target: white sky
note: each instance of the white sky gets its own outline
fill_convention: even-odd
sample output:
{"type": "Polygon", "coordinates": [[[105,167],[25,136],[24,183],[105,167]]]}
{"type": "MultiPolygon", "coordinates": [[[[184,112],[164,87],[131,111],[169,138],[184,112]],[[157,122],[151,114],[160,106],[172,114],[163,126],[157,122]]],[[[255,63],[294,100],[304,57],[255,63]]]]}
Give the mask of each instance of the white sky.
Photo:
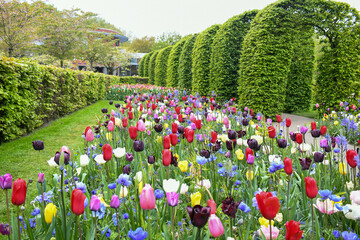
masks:
{"type": "MultiPolygon", "coordinates": [[[[129,37],[157,36],[165,32],[177,32],[183,36],[188,34],[201,32],[208,27],[214,24],[223,23],[232,16],[240,14],[247,10],[256,9],[260,9],[277,0],[47,0],[47,2],[60,9],[64,9],[79,8],[85,11],[90,11],[96,13],[107,21],[123,30],[125,30],[129,37]]],[[[360,0],[343,0],[359,10],[360,10],[360,0]]]]}

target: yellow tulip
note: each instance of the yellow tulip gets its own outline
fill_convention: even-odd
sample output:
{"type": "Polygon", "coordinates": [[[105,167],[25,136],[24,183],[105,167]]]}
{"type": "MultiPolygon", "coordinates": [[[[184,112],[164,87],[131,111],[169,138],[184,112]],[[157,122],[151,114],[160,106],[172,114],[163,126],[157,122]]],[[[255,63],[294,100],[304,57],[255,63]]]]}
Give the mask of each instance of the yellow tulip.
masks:
{"type": "Polygon", "coordinates": [[[346,175],[347,173],[346,167],[344,163],[341,162],[339,165],[339,171],[341,175],[346,175]]]}
{"type": "Polygon", "coordinates": [[[339,124],[338,120],[337,122],[336,120],[334,123],[335,126],[339,124]]]}
{"type": "MultiPolygon", "coordinates": [[[[260,224],[261,225],[266,227],[267,229],[269,225],[269,220],[265,219],[264,217],[260,217],[258,220],[260,224]]],[[[271,221],[271,225],[273,226],[274,225],[274,221],[272,219],[271,221]]]]}
{"type": "Polygon", "coordinates": [[[98,194],[98,197],[101,203],[104,204],[105,207],[110,207],[110,205],[109,205],[105,202],[102,194],[98,194]]]}
{"type": "Polygon", "coordinates": [[[220,136],[221,141],[225,143],[228,139],[227,135],[224,135],[224,134],[220,136]]]}
{"type": "Polygon", "coordinates": [[[118,128],[121,124],[121,120],[119,118],[115,118],[115,126],[118,126],[118,128]]]}
{"type": "Polygon", "coordinates": [[[53,218],[56,214],[57,213],[57,209],[55,205],[53,203],[49,203],[45,208],[44,215],[45,215],[45,219],[46,223],[50,224],[51,223],[53,218]]]}
{"type": "Polygon", "coordinates": [[[248,170],[246,173],[247,180],[248,180],[252,181],[253,179],[253,171],[252,170],[248,170]]]}
{"type": "Polygon", "coordinates": [[[237,155],[238,160],[243,160],[244,158],[244,154],[241,149],[239,149],[235,151],[236,157],[237,155]]]}
{"type": "Polygon", "coordinates": [[[110,132],[106,133],[106,138],[107,140],[111,140],[112,138],[112,134],[113,133],[110,132]]]}
{"type": "Polygon", "coordinates": [[[139,184],[139,196],[141,194],[143,187],[143,182],[142,180],[139,184]]]}
{"type": "Polygon", "coordinates": [[[169,126],[169,124],[167,123],[164,124],[164,129],[166,130],[169,126]]]}
{"type": "Polygon", "coordinates": [[[254,125],[254,121],[252,120],[250,120],[249,123],[250,127],[252,125],[254,125]]]}
{"type": "Polygon", "coordinates": [[[191,194],[191,204],[193,208],[195,205],[200,205],[201,199],[201,193],[199,192],[195,192],[197,193],[191,194]]]}
{"type": "Polygon", "coordinates": [[[161,136],[158,136],[157,139],[157,143],[162,144],[163,141],[161,136]]]}
{"type": "Polygon", "coordinates": [[[181,172],[187,172],[188,168],[188,161],[184,160],[185,161],[179,161],[178,164],[179,169],[180,167],[181,172]]]}

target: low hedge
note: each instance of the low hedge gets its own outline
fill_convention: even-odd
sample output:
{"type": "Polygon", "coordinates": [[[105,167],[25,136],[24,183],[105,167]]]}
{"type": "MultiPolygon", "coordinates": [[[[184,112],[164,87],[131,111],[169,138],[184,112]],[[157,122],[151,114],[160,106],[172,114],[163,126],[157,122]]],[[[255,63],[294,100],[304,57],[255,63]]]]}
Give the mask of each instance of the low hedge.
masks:
{"type": "Polygon", "coordinates": [[[112,85],[122,83],[146,83],[148,78],[128,77],[120,77],[97,73],[58,68],[51,66],[40,65],[35,62],[26,59],[0,58],[0,143],[12,140],[24,134],[31,132],[36,128],[49,121],[65,115],[95,102],[100,99],[104,99],[107,92],[107,88],[112,85]]]}

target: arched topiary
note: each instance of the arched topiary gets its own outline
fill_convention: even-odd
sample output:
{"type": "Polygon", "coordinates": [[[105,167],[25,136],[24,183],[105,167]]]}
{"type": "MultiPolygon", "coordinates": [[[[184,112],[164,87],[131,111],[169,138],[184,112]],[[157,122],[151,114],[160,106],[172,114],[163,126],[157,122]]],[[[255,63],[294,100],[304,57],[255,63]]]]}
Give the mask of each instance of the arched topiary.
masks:
{"type": "Polygon", "coordinates": [[[220,98],[226,100],[237,96],[237,86],[239,75],[238,75],[241,50],[243,40],[250,28],[250,24],[258,12],[258,10],[252,10],[231,18],[222,25],[216,34],[213,42],[210,67],[210,89],[215,90],[219,97],[220,98]]]}
{"type": "Polygon", "coordinates": [[[211,53],[212,46],[214,37],[216,33],[220,27],[220,25],[213,25],[200,33],[195,42],[193,50],[192,65],[192,91],[201,95],[207,95],[209,92],[210,63],[211,53]]]}
{"type": "Polygon", "coordinates": [[[188,38],[189,37],[183,37],[179,42],[174,45],[170,53],[168,61],[167,75],[166,84],[167,87],[178,87],[179,77],[178,71],[179,67],[179,60],[180,56],[183,46],[188,38]]]}
{"type": "Polygon", "coordinates": [[[167,65],[170,52],[171,52],[172,46],[168,46],[168,47],[161,49],[159,53],[156,58],[155,67],[155,85],[160,86],[164,86],[166,85],[167,71],[167,65]]]}
{"type": "Polygon", "coordinates": [[[178,70],[179,76],[179,80],[178,85],[180,88],[189,89],[191,88],[192,80],[192,53],[194,45],[195,42],[198,35],[199,34],[195,34],[190,37],[185,42],[180,55],[179,62],[179,66],[178,70]]]}
{"type": "Polygon", "coordinates": [[[139,63],[138,74],[139,76],[144,77],[144,65],[146,64],[144,64],[146,56],[148,56],[146,55],[148,54],[144,55],[141,59],[139,63]]]}
{"type": "Polygon", "coordinates": [[[143,57],[145,58],[144,61],[144,77],[149,77],[149,69],[150,59],[154,52],[151,52],[149,53],[145,56],[143,57]]]}
{"type": "Polygon", "coordinates": [[[158,55],[160,50],[156,51],[153,51],[155,52],[151,55],[148,68],[149,82],[149,84],[155,84],[155,66],[157,55],[158,55]]]}

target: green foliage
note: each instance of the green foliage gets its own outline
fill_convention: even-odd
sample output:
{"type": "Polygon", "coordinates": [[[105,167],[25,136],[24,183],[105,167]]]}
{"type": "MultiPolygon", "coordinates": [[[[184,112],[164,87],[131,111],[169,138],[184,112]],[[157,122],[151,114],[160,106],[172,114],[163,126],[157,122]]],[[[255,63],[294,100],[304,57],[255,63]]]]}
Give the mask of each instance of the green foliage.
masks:
{"type": "Polygon", "coordinates": [[[178,86],[181,88],[187,89],[191,89],[192,79],[192,58],[193,54],[192,53],[193,49],[196,39],[198,36],[198,34],[194,34],[196,35],[193,35],[185,42],[180,55],[179,62],[179,66],[178,70],[179,76],[178,86]]]}
{"type": "Polygon", "coordinates": [[[236,86],[238,81],[239,62],[241,53],[242,42],[250,28],[250,24],[258,12],[258,10],[252,10],[233,17],[223,24],[217,32],[214,38],[212,49],[210,68],[210,90],[215,90],[220,99],[227,100],[238,95],[236,86]]]}
{"type": "Polygon", "coordinates": [[[167,73],[168,60],[172,47],[173,46],[169,46],[159,51],[159,53],[156,58],[155,67],[155,85],[160,86],[164,86],[166,85],[167,73]]]}
{"type": "Polygon", "coordinates": [[[149,68],[151,56],[155,53],[153,52],[152,52],[148,53],[148,54],[143,57],[145,57],[144,64],[144,77],[149,77],[149,68]]]}
{"type": "Polygon", "coordinates": [[[175,44],[170,53],[168,61],[167,75],[166,84],[167,87],[178,87],[179,77],[178,71],[179,67],[179,60],[180,56],[183,46],[188,38],[189,37],[184,37],[184,38],[180,40],[177,44],[175,44]]]}
{"type": "Polygon", "coordinates": [[[219,29],[221,25],[213,25],[200,33],[195,42],[193,50],[192,65],[192,90],[194,93],[198,93],[202,96],[208,94],[210,89],[209,83],[210,73],[210,61],[213,41],[216,33],[219,29]]]}
{"type": "Polygon", "coordinates": [[[154,37],[150,37],[146,36],[142,38],[137,38],[133,40],[130,44],[128,48],[132,51],[142,53],[146,53],[150,52],[153,47],[155,43],[155,39],[154,37]]]}
{"type": "Polygon", "coordinates": [[[129,77],[121,78],[114,76],[91,72],[79,71],[58,68],[51,66],[40,65],[34,62],[25,59],[1,58],[0,63],[0,143],[14,139],[24,134],[31,132],[36,128],[53,119],[63,116],[83,107],[105,98],[107,89],[110,85],[122,83],[146,83],[147,79],[129,77]]]}
{"type": "Polygon", "coordinates": [[[157,37],[155,42],[151,48],[152,51],[156,50],[160,50],[166,47],[175,45],[181,39],[181,35],[176,32],[167,32],[157,37]]]}
{"type": "Polygon", "coordinates": [[[149,84],[152,84],[152,86],[155,82],[155,65],[157,56],[159,53],[159,51],[154,51],[150,58],[148,69],[149,80],[149,84]]]}
{"type": "Polygon", "coordinates": [[[138,75],[140,76],[144,76],[144,67],[145,57],[146,59],[148,55],[144,55],[146,56],[143,56],[139,63],[138,75]]]}

